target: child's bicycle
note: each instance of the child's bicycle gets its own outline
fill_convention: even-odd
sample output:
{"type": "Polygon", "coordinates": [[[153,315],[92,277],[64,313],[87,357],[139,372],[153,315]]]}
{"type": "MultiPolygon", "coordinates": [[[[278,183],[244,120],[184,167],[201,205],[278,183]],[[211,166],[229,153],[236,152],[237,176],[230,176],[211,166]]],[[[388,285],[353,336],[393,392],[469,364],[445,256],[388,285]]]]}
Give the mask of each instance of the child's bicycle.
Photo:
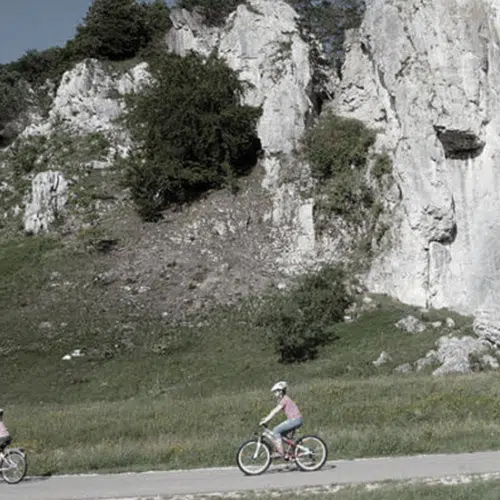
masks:
{"type": "MultiPolygon", "coordinates": [[[[285,451],[284,456],[278,457],[290,462],[295,462],[298,467],[303,471],[317,471],[325,464],[328,454],[327,446],[321,438],[313,435],[304,435],[294,440],[292,433],[282,437],[285,451]]],[[[258,475],[264,473],[269,467],[273,459],[272,452],[275,448],[274,443],[274,436],[271,430],[264,424],[262,431],[256,433],[255,437],[243,443],[238,450],[236,460],[238,466],[243,473],[247,475],[258,475]]]]}
{"type": "Polygon", "coordinates": [[[23,448],[7,448],[7,445],[0,447],[0,470],[2,477],[7,484],[18,484],[26,476],[28,464],[27,463],[27,457],[23,448]]]}

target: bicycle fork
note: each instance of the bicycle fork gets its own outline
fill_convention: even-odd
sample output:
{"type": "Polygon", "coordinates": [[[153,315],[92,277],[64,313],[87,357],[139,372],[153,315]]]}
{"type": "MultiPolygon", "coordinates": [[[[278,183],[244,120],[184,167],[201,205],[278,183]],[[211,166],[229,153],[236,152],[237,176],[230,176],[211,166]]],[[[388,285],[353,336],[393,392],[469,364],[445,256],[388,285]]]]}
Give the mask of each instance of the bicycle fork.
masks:
{"type": "Polygon", "coordinates": [[[255,452],[253,456],[253,459],[256,460],[260,451],[262,444],[262,439],[260,436],[257,441],[257,446],[255,452]]]}

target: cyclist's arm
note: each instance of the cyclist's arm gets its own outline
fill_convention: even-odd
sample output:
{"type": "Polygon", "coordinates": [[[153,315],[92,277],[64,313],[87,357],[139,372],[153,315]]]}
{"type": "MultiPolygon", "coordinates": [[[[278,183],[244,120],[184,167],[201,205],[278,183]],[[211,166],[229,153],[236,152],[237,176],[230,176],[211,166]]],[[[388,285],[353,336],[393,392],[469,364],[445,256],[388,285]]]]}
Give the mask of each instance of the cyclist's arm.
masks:
{"type": "Polygon", "coordinates": [[[270,421],[280,410],[282,410],[284,403],[279,403],[265,418],[261,420],[261,423],[266,423],[270,421]]]}

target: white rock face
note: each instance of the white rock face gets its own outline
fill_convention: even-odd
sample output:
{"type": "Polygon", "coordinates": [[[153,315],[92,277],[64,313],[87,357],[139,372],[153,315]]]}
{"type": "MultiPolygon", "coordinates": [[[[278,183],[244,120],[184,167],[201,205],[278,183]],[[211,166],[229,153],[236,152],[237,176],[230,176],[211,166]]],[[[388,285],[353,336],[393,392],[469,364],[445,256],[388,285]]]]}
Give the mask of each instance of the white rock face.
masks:
{"type": "Polygon", "coordinates": [[[57,217],[63,213],[68,199],[68,184],[63,175],[57,171],[44,171],[36,175],[32,181],[32,189],[31,198],[25,209],[24,220],[24,229],[27,234],[37,234],[47,231],[51,223],[55,221],[57,217]]]}
{"type": "MultiPolygon", "coordinates": [[[[75,67],[64,74],[55,96],[47,118],[35,117],[20,135],[20,140],[27,139],[32,136],[42,135],[50,137],[53,133],[63,131],[78,135],[84,135],[94,132],[104,132],[111,139],[116,139],[116,147],[109,148],[110,157],[115,154],[126,155],[130,144],[129,135],[114,122],[125,110],[124,95],[137,90],[150,81],[147,63],[141,63],[119,77],[110,75],[99,61],[89,59],[79,63],[75,67]]],[[[57,216],[62,214],[68,198],[68,185],[61,172],[49,170],[36,175],[32,182],[31,200],[26,206],[24,216],[24,228],[26,233],[37,234],[47,230],[50,224],[54,222],[57,216]]],[[[110,162],[103,161],[91,163],[93,168],[107,168],[110,162]]]]}
{"type": "Polygon", "coordinates": [[[490,342],[500,348],[500,308],[498,303],[492,302],[490,296],[484,306],[476,312],[473,325],[474,333],[480,337],[490,342]]]}
{"type": "Polygon", "coordinates": [[[62,125],[67,129],[73,132],[83,134],[101,131],[108,131],[116,129],[116,125],[113,121],[121,115],[125,108],[122,97],[126,94],[139,89],[150,81],[150,76],[147,63],[142,63],[136,66],[118,78],[114,77],[97,60],[89,59],[79,63],[75,67],[64,74],[55,96],[48,119],[32,124],[23,131],[22,136],[39,135],[48,135],[54,127],[62,125]]]}
{"type": "Polygon", "coordinates": [[[167,44],[170,50],[178,55],[185,56],[190,50],[208,56],[211,52],[218,44],[221,29],[208,27],[203,24],[203,19],[199,14],[183,9],[174,9],[170,15],[173,27],[169,32],[167,36],[167,44]]]}
{"type": "Polygon", "coordinates": [[[215,47],[219,56],[225,59],[230,67],[239,72],[240,79],[251,84],[245,95],[245,103],[254,106],[262,106],[262,116],[258,124],[257,130],[265,155],[262,163],[266,174],[262,185],[272,193],[274,209],[269,217],[279,234],[278,239],[283,252],[280,262],[284,268],[290,268],[314,261],[324,244],[316,240],[313,217],[313,203],[311,199],[300,194],[298,178],[302,179],[302,187],[309,177],[309,168],[306,164],[290,166],[289,156],[298,146],[308,120],[315,114],[312,98],[312,73],[309,58],[310,48],[302,38],[297,23],[297,15],[287,2],[280,0],[249,0],[248,5],[242,4],[230,15],[223,28],[207,28],[202,25],[199,17],[186,11],[174,11],[172,18],[174,25],[167,38],[169,50],[184,56],[190,49],[207,56],[215,47]],[[292,176],[296,182],[286,181],[287,175],[292,176]]]}
{"type": "Polygon", "coordinates": [[[498,167],[500,152],[500,67],[497,63],[500,56],[500,5],[497,0],[442,0],[438,1],[406,0],[369,0],[359,36],[350,34],[343,79],[334,104],[335,110],[344,115],[358,118],[381,130],[377,146],[388,148],[394,160],[394,175],[401,192],[401,199],[393,213],[393,227],[385,241],[386,249],[375,262],[367,279],[368,286],[373,292],[387,293],[405,302],[428,307],[449,307],[464,313],[473,313],[483,308],[500,313],[500,301],[489,300],[500,292],[500,282],[496,279],[500,266],[500,171],[498,167]]]}

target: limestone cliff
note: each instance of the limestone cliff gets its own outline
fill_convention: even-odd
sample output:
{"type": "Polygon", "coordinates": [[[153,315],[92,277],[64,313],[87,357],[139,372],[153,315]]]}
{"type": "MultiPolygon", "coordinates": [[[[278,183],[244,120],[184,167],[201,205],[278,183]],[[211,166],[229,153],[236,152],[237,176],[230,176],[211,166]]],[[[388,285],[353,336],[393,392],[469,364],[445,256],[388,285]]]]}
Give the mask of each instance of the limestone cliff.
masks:
{"type": "Polygon", "coordinates": [[[364,21],[359,32],[350,34],[342,81],[333,106],[339,113],[358,118],[383,131],[379,138],[379,146],[388,148],[394,160],[395,175],[401,194],[394,207],[392,230],[386,236],[384,250],[374,262],[366,282],[371,290],[390,294],[406,302],[435,308],[448,307],[467,313],[487,314],[489,322],[498,310],[500,286],[498,276],[500,248],[498,242],[500,197],[497,187],[500,177],[497,171],[500,148],[498,137],[500,129],[499,64],[500,8],[494,0],[463,1],[459,0],[428,1],[424,0],[368,0],[364,21]]]}

